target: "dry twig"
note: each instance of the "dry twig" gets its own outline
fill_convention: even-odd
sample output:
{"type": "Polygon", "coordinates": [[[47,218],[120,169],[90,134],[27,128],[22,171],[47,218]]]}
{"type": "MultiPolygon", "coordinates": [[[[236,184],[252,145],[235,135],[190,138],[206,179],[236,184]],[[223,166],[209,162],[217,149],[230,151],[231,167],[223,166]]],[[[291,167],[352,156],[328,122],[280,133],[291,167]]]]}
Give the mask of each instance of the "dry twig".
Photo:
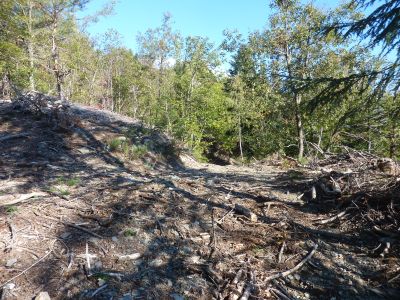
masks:
{"type": "Polygon", "coordinates": [[[273,275],[271,275],[265,278],[265,282],[267,282],[277,278],[284,277],[285,277],[295,272],[301,268],[307,261],[311,259],[311,258],[315,253],[318,247],[318,244],[315,244],[313,248],[305,258],[293,268],[283,272],[279,272],[273,275]]]}
{"type": "Polygon", "coordinates": [[[1,288],[5,286],[7,284],[11,282],[17,278],[24,274],[32,268],[42,261],[53,252],[54,245],[57,240],[55,239],[53,242],[53,244],[50,250],[44,255],[34,263],[27,268],[25,269],[21,272],[0,285],[1,288]]]}

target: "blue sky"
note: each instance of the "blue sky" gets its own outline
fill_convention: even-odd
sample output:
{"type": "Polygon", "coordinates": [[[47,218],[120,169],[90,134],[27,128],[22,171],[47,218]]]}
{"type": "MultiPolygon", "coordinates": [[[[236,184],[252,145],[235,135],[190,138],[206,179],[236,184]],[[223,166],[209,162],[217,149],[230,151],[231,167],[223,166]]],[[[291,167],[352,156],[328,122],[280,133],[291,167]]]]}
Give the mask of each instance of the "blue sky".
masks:
{"type": "MultiPolygon", "coordinates": [[[[233,0],[119,0],[116,5],[114,15],[100,19],[98,23],[91,25],[88,29],[89,33],[95,36],[104,33],[111,28],[116,30],[123,36],[123,44],[135,52],[136,48],[136,36],[138,32],[145,32],[147,29],[159,26],[164,12],[171,12],[174,24],[174,28],[185,36],[191,35],[208,36],[213,43],[218,44],[222,41],[223,37],[222,33],[224,29],[236,29],[241,33],[245,35],[250,32],[264,27],[270,13],[269,0],[233,0]]],[[[100,9],[108,0],[92,0],[80,15],[91,14],[100,9]]],[[[320,7],[327,8],[337,4],[338,0],[325,1],[317,0],[314,2],[320,7]]]]}

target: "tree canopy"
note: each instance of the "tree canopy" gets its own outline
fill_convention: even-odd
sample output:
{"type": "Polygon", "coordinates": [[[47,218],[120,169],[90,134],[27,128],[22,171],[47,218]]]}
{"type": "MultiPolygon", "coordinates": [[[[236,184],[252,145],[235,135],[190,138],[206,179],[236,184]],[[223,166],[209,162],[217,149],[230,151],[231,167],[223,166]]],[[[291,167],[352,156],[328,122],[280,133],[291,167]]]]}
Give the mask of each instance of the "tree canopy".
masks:
{"type": "Polygon", "coordinates": [[[400,83],[400,0],[353,0],[330,10],[321,9],[312,2],[292,0],[275,0],[270,3],[272,12],[264,28],[244,36],[234,32],[225,31],[225,39],[221,45],[215,45],[205,36],[184,36],[174,28],[173,17],[168,12],[164,15],[159,26],[137,35],[138,49],[136,53],[124,46],[118,32],[110,30],[101,38],[90,36],[84,29],[86,22],[97,21],[99,16],[113,10],[111,5],[94,16],[78,20],[75,14],[89,1],[67,0],[48,1],[38,0],[2,0],[0,6],[0,92],[3,97],[11,97],[15,91],[33,89],[65,99],[99,107],[137,118],[154,127],[166,130],[201,159],[227,162],[231,156],[244,160],[262,158],[275,153],[296,157],[302,162],[327,152],[339,151],[343,145],[387,156],[399,158],[400,120],[400,108],[398,94],[400,83]]]}

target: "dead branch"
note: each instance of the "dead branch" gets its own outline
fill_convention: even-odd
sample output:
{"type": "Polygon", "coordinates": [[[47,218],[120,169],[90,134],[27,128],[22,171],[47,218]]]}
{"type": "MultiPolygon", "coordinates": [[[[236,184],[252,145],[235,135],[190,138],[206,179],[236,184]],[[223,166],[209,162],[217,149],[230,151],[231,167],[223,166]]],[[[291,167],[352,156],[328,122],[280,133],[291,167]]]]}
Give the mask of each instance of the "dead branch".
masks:
{"type": "Polygon", "coordinates": [[[100,235],[82,227],[78,225],[64,221],[51,217],[42,215],[42,217],[58,222],[67,226],[69,226],[73,228],[77,229],[95,237],[102,239],[103,237],[100,235]]]}
{"type": "Polygon", "coordinates": [[[227,215],[228,216],[233,210],[234,212],[235,208],[233,208],[218,220],[216,222],[217,224],[221,224],[227,215]]]}
{"type": "Polygon", "coordinates": [[[11,205],[12,205],[23,202],[29,199],[35,197],[44,196],[47,194],[43,192],[31,192],[33,193],[14,195],[6,195],[0,196],[0,207],[11,205]]]}
{"type": "Polygon", "coordinates": [[[278,263],[281,263],[282,261],[283,252],[286,245],[286,244],[287,243],[283,242],[279,252],[278,259],[278,263]]]}
{"type": "Polygon", "coordinates": [[[389,241],[388,240],[385,244],[385,248],[383,250],[380,255],[383,259],[385,255],[389,253],[389,250],[391,245],[389,241]]]}
{"type": "Polygon", "coordinates": [[[266,278],[265,279],[266,282],[282,277],[285,277],[295,272],[301,268],[307,261],[311,259],[311,258],[315,253],[318,247],[318,244],[315,244],[311,251],[308,254],[304,259],[293,268],[283,272],[279,272],[266,278]]]}
{"type": "Polygon", "coordinates": [[[5,135],[7,136],[0,137],[0,142],[4,142],[4,141],[17,138],[27,137],[30,135],[27,133],[18,133],[20,134],[9,135],[5,135]]]}
{"type": "Polygon", "coordinates": [[[292,299],[288,297],[283,293],[277,289],[271,288],[268,289],[274,294],[274,297],[275,295],[278,299],[291,300],[292,300],[292,299]]]}
{"type": "Polygon", "coordinates": [[[54,245],[57,240],[54,240],[51,249],[44,255],[34,263],[27,268],[25,269],[21,272],[0,285],[0,288],[4,287],[7,284],[11,282],[17,278],[24,274],[32,268],[42,261],[53,252],[54,245]]]}
{"type": "Polygon", "coordinates": [[[9,226],[10,232],[10,241],[6,247],[4,251],[7,252],[11,251],[13,247],[15,238],[15,231],[13,225],[11,221],[7,221],[7,225],[9,226]]]}
{"type": "Polygon", "coordinates": [[[351,209],[354,209],[354,207],[349,207],[343,211],[331,217],[331,218],[320,220],[315,221],[316,224],[326,224],[334,221],[341,218],[342,217],[351,209]]]}
{"type": "Polygon", "coordinates": [[[241,277],[242,279],[244,273],[243,269],[240,269],[236,275],[234,279],[231,284],[229,298],[228,296],[228,300],[238,300],[243,291],[244,287],[244,281],[241,280],[241,277]]]}
{"type": "Polygon", "coordinates": [[[254,290],[254,286],[255,276],[253,271],[250,271],[250,279],[240,299],[238,300],[248,300],[250,296],[252,291],[254,290]]]}

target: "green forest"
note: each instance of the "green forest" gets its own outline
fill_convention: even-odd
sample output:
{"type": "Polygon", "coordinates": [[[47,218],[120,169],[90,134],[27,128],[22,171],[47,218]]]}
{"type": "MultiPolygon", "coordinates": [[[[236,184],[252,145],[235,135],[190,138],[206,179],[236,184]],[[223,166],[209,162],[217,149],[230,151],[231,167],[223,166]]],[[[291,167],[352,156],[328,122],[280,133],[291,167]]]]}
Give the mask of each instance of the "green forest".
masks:
{"type": "Polygon", "coordinates": [[[161,16],[159,26],[137,34],[138,49],[137,53],[123,45],[119,32],[110,30],[101,38],[91,36],[85,28],[90,23],[99,19],[106,21],[108,14],[112,13],[112,3],[96,14],[78,19],[78,14],[87,4],[88,0],[1,0],[0,8],[0,98],[12,98],[17,91],[34,90],[66,100],[109,110],[138,119],[150,126],[166,132],[195,154],[196,158],[206,161],[227,161],[231,158],[247,161],[275,154],[296,158],[303,164],[322,154],[341,152],[344,146],[392,158],[400,158],[400,101],[398,96],[400,80],[400,0],[351,0],[331,10],[322,9],[310,2],[291,0],[266,1],[273,12],[265,21],[265,26],[245,36],[235,31],[225,30],[223,44],[215,45],[205,36],[184,36],[174,28],[174,18],[168,12],[161,16]]]}

